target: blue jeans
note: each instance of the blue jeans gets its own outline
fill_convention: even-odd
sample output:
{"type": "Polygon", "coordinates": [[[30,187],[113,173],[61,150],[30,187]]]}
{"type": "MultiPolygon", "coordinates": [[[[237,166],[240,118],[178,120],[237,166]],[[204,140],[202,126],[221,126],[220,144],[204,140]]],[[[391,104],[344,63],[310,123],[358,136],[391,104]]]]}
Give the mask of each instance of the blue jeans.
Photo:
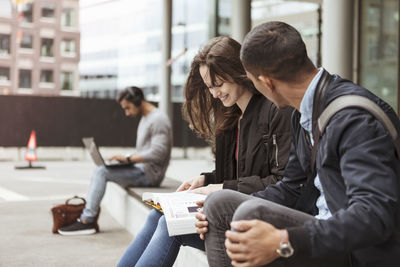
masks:
{"type": "Polygon", "coordinates": [[[161,213],[156,210],[152,210],[148,216],[145,224],[142,229],[134,239],[125,252],[117,266],[118,267],[129,267],[136,266],[151,267],[172,266],[174,263],[179,251],[181,245],[190,246],[205,251],[204,241],[200,239],[198,234],[193,234],[169,237],[165,219],[162,213],[161,213]]]}
{"type": "Polygon", "coordinates": [[[92,222],[96,216],[99,209],[100,203],[104,195],[106,187],[107,182],[111,181],[116,183],[123,187],[146,187],[151,185],[147,178],[145,174],[140,168],[134,167],[116,167],[112,168],[101,166],[95,169],[93,173],[86,198],[86,204],[82,214],[80,218],[88,222],[92,222]]]}

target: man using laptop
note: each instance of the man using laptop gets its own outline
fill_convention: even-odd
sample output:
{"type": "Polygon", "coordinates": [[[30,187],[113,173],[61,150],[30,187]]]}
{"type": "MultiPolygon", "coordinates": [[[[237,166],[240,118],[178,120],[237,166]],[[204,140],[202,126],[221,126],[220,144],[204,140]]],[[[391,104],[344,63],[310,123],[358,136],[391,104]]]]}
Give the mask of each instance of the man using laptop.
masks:
{"type": "Polygon", "coordinates": [[[93,137],[85,137],[81,139],[86,148],[89,152],[94,162],[97,166],[115,167],[128,166],[132,166],[134,163],[130,161],[122,162],[120,162],[116,160],[114,161],[104,160],[95,142],[93,137]]]}
{"type": "Polygon", "coordinates": [[[136,154],[124,155],[116,155],[111,157],[109,161],[118,161],[122,163],[133,163],[129,166],[121,166],[117,168],[112,168],[104,166],[98,166],[93,173],[86,199],[86,205],[80,218],[71,225],[60,228],[58,232],[63,235],[72,235],[93,234],[99,231],[97,220],[100,203],[104,195],[107,182],[114,182],[124,187],[140,187],[159,186],[163,179],[169,163],[172,144],[172,133],[170,121],[168,117],[153,105],[144,99],[143,91],[139,88],[135,87],[129,87],[118,94],[117,99],[125,113],[129,117],[135,117],[142,116],[137,129],[136,154]]]}

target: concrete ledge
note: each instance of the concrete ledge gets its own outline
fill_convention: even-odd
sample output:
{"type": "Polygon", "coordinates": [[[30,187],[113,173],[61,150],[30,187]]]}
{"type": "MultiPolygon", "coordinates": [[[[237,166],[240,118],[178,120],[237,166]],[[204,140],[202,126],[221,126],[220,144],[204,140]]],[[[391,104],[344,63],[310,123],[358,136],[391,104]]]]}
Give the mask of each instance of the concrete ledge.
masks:
{"type": "MultiPolygon", "coordinates": [[[[127,190],[114,183],[108,183],[106,193],[103,199],[102,204],[114,218],[134,236],[140,231],[145,222],[147,216],[151,208],[140,200],[143,192],[174,192],[181,182],[166,178],[159,188],[149,187],[151,188],[130,188],[127,190]]],[[[194,267],[203,267],[208,265],[205,253],[196,249],[188,247],[181,247],[181,248],[174,266],[177,267],[185,267],[189,266],[194,267]]]]}

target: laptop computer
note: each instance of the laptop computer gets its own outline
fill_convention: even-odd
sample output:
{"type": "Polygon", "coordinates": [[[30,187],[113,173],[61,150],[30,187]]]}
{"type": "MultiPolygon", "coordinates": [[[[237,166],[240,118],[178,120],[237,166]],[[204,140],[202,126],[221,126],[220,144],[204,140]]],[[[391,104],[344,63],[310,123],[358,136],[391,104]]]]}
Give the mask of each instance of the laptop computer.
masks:
{"type": "Polygon", "coordinates": [[[94,141],[94,137],[86,137],[82,138],[83,145],[88,149],[90,156],[91,154],[92,159],[97,166],[116,167],[122,167],[131,166],[135,163],[122,162],[114,161],[113,162],[105,161],[100,153],[100,152],[97,146],[94,141]]]}

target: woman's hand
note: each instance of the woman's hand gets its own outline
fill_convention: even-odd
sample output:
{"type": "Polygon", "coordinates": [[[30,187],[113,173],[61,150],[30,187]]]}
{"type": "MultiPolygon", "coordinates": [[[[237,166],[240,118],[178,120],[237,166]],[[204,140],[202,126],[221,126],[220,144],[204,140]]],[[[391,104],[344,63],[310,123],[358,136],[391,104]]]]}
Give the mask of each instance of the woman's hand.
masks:
{"type": "MultiPolygon", "coordinates": [[[[201,208],[199,212],[196,214],[196,218],[199,220],[195,223],[195,225],[197,228],[197,233],[201,236],[199,237],[203,240],[205,239],[205,235],[208,231],[208,222],[203,212],[203,208],[201,208]]],[[[196,202],[196,203],[198,206],[203,207],[204,203],[204,200],[196,202]]]]}
{"type": "Polygon", "coordinates": [[[190,193],[194,193],[208,195],[213,192],[218,191],[223,189],[223,184],[209,184],[209,185],[197,188],[192,190],[190,188],[190,193]]]}
{"type": "Polygon", "coordinates": [[[178,192],[180,191],[191,190],[200,187],[204,186],[205,177],[206,176],[202,175],[201,176],[191,179],[187,181],[186,181],[180,185],[176,191],[178,192]]]}

